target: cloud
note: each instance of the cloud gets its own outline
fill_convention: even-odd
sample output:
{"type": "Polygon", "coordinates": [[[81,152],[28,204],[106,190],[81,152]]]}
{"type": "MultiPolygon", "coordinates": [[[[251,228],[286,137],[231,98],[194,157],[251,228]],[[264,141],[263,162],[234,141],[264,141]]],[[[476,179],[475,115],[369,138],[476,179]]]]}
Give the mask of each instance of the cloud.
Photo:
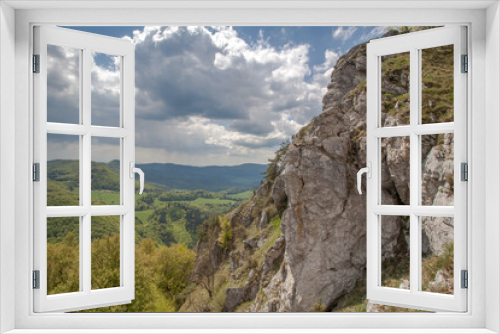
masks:
{"type": "Polygon", "coordinates": [[[320,65],[315,66],[314,69],[315,74],[314,77],[314,81],[321,85],[322,89],[320,90],[323,96],[327,90],[326,85],[329,83],[333,68],[337,62],[340,56],[340,53],[333,50],[325,50],[325,61],[320,65]]]}
{"type": "MultiPolygon", "coordinates": [[[[310,68],[309,63],[309,44],[287,44],[279,48],[270,45],[262,30],[257,41],[249,42],[242,39],[232,27],[145,27],[127,38],[136,45],[136,152],[138,162],[173,162],[199,165],[216,164],[231,164],[247,162],[267,162],[281,142],[293,135],[313,117],[321,112],[321,102],[332,69],[339,56],[334,50],[326,50],[324,63],[310,68]]],[[[119,94],[119,58],[98,56],[94,59],[92,70],[92,118],[101,125],[116,125],[116,113],[119,94]]],[[[66,80],[70,71],[61,66],[58,79],[66,80]]],[[[103,148],[107,143],[101,142],[94,145],[102,147],[103,156],[109,148],[103,148]]],[[[61,94],[59,114],[64,112],[61,94]]],[[[338,38],[350,33],[342,31],[338,38]]]]}
{"type": "Polygon", "coordinates": [[[381,37],[387,31],[389,27],[383,26],[376,26],[367,31],[362,34],[358,40],[358,44],[372,39],[381,37]]]}
{"type": "Polygon", "coordinates": [[[152,144],[161,142],[166,151],[180,154],[189,151],[198,153],[200,157],[225,152],[222,163],[231,163],[231,159],[246,154],[254,162],[265,162],[273,153],[277,145],[293,134],[321,111],[322,89],[326,82],[307,82],[306,77],[316,70],[309,67],[309,44],[286,45],[279,49],[269,45],[262,30],[256,43],[250,43],[239,37],[237,32],[230,27],[157,27],[135,34],[133,40],[136,44],[137,98],[137,133],[147,132],[146,136],[137,136],[138,151],[152,144]],[[171,138],[168,143],[152,134],[149,121],[165,125],[163,133],[178,133],[181,128],[186,130],[180,135],[184,140],[183,145],[170,145],[178,139],[171,138]],[[284,127],[283,118],[293,120],[293,126],[284,127]],[[151,63],[158,64],[154,68],[151,63]],[[263,155],[262,149],[267,149],[263,155]]]}
{"type": "Polygon", "coordinates": [[[121,83],[121,57],[94,52],[92,52],[91,83],[91,121],[92,125],[107,126],[112,126],[116,127],[120,126],[120,105],[121,83]]]}
{"type": "Polygon", "coordinates": [[[80,94],[79,79],[80,63],[79,50],[67,47],[48,45],[47,48],[47,121],[51,122],[79,124],[79,92],[80,94]]]}
{"type": "Polygon", "coordinates": [[[332,37],[337,40],[340,40],[344,42],[348,40],[355,34],[358,29],[357,27],[353,26],[346,27],[340,26],[332,32],[332,37]]]}
{"type": "Polygon", "coordinates": [[[79,136],[71,135],[51,134],[47,134],[47,159],[48,161],[60,159],[75,160],[79,160],[79,136]]]}

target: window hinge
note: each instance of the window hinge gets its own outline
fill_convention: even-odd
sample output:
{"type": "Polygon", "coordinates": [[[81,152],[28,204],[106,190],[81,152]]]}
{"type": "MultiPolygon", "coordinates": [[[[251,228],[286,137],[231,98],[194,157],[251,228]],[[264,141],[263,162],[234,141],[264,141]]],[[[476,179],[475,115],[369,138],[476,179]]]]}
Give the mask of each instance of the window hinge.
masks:
{"type": "Polygon", "coordinates": [[[40,180],[40,164],[38,163],[34,163],[33,165],[32,176],[32,180],[35,182],[39,182],[40,180]]]}
{"type": "Polygon", "coordinates": [[[40,271],[38,270],[34,270],[32,276],[32,281],[33,281],[32,285],[33,289],[40,289],[40,271]]]}
{"type": "Polygon", "coordinates": [[[36,54],[34,54],[33,57],[33,65],[32,63],[33,69],[33,73],[39,73],[40,71],[40,55],[36,54]]]}
{"type": "Polygon", "coordinates": [[[463,289],[467,289],[468,287],[468,271],[466,270],[461,270],[461,288],[463,289]]]}
{"type": "Polygon", "coordinates": [[[463,54],[462,56],[461,54],[461,73],[468,73],[468,55],[463,54]]]}
{"type": "Polygon", "coordinates": [[[468,181],[468,164],[466,163],[461,163],[461,181],[468,181]]]}

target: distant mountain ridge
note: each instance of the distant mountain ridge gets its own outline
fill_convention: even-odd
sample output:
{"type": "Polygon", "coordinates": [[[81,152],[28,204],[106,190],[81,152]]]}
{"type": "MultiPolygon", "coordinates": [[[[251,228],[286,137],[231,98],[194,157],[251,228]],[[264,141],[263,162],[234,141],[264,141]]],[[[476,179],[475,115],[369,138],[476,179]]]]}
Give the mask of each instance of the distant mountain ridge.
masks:
{"type": "MultiPolygon", "coordinates": [[[[259,187],[263,172],[265,172],[267,166],[263,164],[257,164],[249,163],[233,166],[206,166],[202,167],[169,163],[151,163],[147,164],[137,164],[136,166],[142,169],[146,176],[147,182],[157,183],[173,189],[183,189],[190,190],[201,189],[211,191],[219,191],[234,188],[255,189],[259,187]]],[[[115,163],[110,162],[110,167],[115,163]]]]}
{"type": "MultiPolygon", "coordinates": [[[[262,173],[266,171],[267,165],[250,163],[232,166],[197,166],[183,165],[171,163],[151,163],[135,165],[144,171],[146,183],[152,183],[172,189],[195,190],[204,190],[216,192],[237,188],[246,190],[258,188],[263,177],[262,173]]],[[[49,178],[57,181],[74,182],[73,187],[78,187],[78,161],[74,160],[53,160],[48,162],[48,172],[49,178]]],[[[92,162],[93,171],[96,175],[93,180],[93,189],[101,189],[103,183],[118,182],[119,178],[118,173],[120,168],[120,164],[118,160],[114,160],[107,163],[102,163],[92,162]]],[[[103,189],[113,189],[120,186],[117,183],[115,188],[105,187],[103,189]]]]}

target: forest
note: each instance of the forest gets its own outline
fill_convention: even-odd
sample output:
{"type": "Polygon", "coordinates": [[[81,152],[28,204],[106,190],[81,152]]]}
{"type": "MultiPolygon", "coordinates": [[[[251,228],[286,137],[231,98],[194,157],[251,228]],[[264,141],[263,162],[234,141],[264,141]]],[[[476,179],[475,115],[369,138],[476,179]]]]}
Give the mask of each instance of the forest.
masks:
{"type": "MultiPolygon", "coordinates": [[[[246,188],[230,188],[215,192],[202,189],[190,190],[168,188],[161,184],[146,181],[144,195],[136,195],[136,213],[135,224],[136,236],[135,261],[136,283],[135,298],[131,304],[88,310],[84,312],[173,312],[178,310],[190,288],[190,276],[195,262],[196,254],[192,248],[196,245],[203,221],[219,221],[219,216],[227,213],[252,196],[253,190],[246,188]]],[[[48,294],[55,294],[79,291],[79,217],[47,218],[47,270],[48,294]]],[[[120,216],[96,216],[91,219],[91,251],[92,289],[101,289],[119,286],[120,280],[120,216]]],[[[54,160],[47,164],[47,206],[79,205],[79,168],[77,160],[54,160]]],[[[92,205],[114,205],[120,203],[119,165],[115,160],[108,163],[92,162],[92,205]]],[[[258,178],[254,183],[259,183],[258,178]]]]}

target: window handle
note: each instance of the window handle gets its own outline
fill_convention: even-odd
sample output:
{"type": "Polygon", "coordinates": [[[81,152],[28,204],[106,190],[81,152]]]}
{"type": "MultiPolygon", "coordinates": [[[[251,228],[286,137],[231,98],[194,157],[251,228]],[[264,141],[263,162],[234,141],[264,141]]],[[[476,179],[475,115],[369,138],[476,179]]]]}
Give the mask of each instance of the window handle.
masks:
{"type": "Polygon", "coordinates": [[[362,174],[366,173],[367,174],[367,178],[370,179],[371,177],[371,162],[367,162],[367,167],[360,169],[357,173],[357,187],[359,194],[362,194],[361,185],[361,180],[362,174]]]}
{"type": "Polygon", "coordinates": [[[144,189],[144,173],[140,168],[136,168],[134,162],[130,162],[129,167],[130,174],[130,178],[133,179],[135,178],[135,173],[139,174],[140,180],[140,189],[139,194],[142,194],[144,189]]]}

